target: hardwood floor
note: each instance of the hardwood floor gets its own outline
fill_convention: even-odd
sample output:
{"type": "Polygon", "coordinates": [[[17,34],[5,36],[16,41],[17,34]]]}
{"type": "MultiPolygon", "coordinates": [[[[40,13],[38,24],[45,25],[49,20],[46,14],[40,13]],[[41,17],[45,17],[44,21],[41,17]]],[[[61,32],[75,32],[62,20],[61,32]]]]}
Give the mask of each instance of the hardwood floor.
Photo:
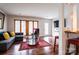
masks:
{"type": "MultiPolygon", "coordinates": [[[[1,54],[4,55],[57,55],[58,53],[58,51],[54,52],[53,51],[53,38],[51,37],[43,37],[44,40],[51,44],[51,46],[47,46],[42,48],[37,48],[26,50],[19,51],[20,46],[20,42],[18,43],[14,43],[9,50],[4,53],[1,54]]],[[[58,50],[58,49],[57,48],[57,50],[58,50]]]]}

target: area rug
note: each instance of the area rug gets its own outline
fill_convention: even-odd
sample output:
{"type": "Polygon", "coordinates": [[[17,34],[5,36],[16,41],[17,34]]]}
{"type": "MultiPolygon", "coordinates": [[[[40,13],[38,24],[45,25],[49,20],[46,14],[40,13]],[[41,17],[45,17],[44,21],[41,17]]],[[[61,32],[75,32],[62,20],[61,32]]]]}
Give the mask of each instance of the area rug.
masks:
{"type": "Polygon", "coordinates": [[[31,46],[30,46],[25,42],[23,42],[21,43],[19,51],[24,50],[26,50],[36,48],[40,48],[48,46],[51,46],[51,44],[50,44],[44,40],[40,40],[39,39],[38,44],[31,46]]]}

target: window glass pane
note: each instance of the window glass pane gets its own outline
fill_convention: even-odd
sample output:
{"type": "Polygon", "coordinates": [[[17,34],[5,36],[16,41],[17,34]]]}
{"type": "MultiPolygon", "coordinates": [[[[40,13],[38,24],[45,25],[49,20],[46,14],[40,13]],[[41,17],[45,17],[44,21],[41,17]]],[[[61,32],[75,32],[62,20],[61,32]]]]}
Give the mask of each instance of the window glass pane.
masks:
{"type": "Polygon", "coordinates": [[[15,32],[20,32],[20,21],[15,21],[15,32]]]}
{"type": "Polygon", "coordinates": [[[21,21],[21,24],[22,28],[21,26],[23,34],[26,35],[26,21],[21,21]]]}
{"type": "Polygon", "coordinates": [[[37,22],[34,22],[34,28],[37,28],[37,22]]]}
{"type": "Polygon", "coordinates": [[[36,22],[34,22],[34,31],[35,33],[35,29],[39,27],[37,27],[38,25],[38,23],[36,22]]]}
{"type": "Polygon", "coordinates": [[[33,22],[31,21],[29,21],[29,35],[33,33],[33,22]]]}

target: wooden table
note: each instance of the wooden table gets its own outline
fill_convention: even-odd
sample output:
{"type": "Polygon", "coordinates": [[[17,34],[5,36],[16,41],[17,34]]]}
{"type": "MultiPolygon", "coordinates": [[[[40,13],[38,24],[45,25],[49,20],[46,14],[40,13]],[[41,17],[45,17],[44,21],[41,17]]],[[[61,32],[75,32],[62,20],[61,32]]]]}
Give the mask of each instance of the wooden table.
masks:
{"type": "Polygon", "coordinates": [[[69,30],[67,31],[68,30],[64,31],[67,35],[67,38],[69,38],[69,34],[79,34],[79,31],[74,32],[76,31],[71,31],[69,30]]]}
{"type": "MultiPolygon", "coordinates": [[[[66,53],[70,52],[69,51],[70,44],[72,44],[76,46],[76,50],[75,54],[77,55],[79,51],[78,52],[79,42],[79,38],[72,38],[74,39],[68,39],[67,42],[67,52],[66,53]]],[[[67,37],[69,38],[69,34],[79,34],[79,31],[74,32],[72,31],[65,31],[66,34],[67,32],[67,37]]]]}
{"type": "Polygon", "coordinates": [[[77,55],[79,51],[78,52],[79,44],[79,38],[74,38],[76,39],[70,39],[68,40],[67,49],[67,54],[69,51],[70,44],[72,44],[76,46],[76,49],[75,54],[77,55]]]}

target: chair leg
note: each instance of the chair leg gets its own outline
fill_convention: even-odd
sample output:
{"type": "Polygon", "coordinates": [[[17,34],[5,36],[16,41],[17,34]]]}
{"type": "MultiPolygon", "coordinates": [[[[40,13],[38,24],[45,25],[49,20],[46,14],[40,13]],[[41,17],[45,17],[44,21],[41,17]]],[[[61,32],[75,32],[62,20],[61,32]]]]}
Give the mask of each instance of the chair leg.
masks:
{"type": "Polygon", "coordinates": [[[79,50],[78,52],[78,46],[76,44],[76,50],[75,55],[78,55],[79,50]]]}
{"type": "Polygon", "coordinates": [[[54,46],[54,53],[56,53],[56,50],[55,52],[56,48],[57,44],[56,46],[57,39],[60,37],[56,36],[55,35],[54,46]]]}
{"type": "Polygon", "coordinates": [[[54,53],[56,49],[55,48],[55,44],[54,47],[54,53]]]}
{"type": "Polygon", "coordinates": [[[66,54],[68,54],[69,53],[70,43],[68,43],[67,46],[66,54]]]}
{"type": "Polygon", "coordinates": [[[55,38],[54,45],[54,53],[56,49],[55,50],[56,46],[56,40],[55,38]]]}

